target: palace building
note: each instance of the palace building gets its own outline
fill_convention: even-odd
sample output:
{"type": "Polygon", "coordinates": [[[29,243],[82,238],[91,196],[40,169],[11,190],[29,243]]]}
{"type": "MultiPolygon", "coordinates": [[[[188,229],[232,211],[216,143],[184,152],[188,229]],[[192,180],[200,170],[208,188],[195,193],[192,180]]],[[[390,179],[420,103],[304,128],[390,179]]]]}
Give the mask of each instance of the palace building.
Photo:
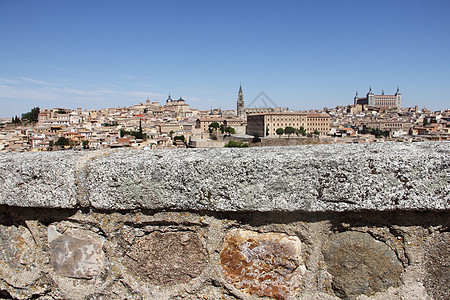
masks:
{"type": "Polygon", "coordinates": [[[358,91],[354,98],[354,105],[365,105],[375,107],[401,108],[401,100],[402,96],[398,87],[395,95],[385,95],[383,90],[381,95],[375,95],[370,87],[368,94],[367,92],[366,97],[358,97],[358,91]]]}

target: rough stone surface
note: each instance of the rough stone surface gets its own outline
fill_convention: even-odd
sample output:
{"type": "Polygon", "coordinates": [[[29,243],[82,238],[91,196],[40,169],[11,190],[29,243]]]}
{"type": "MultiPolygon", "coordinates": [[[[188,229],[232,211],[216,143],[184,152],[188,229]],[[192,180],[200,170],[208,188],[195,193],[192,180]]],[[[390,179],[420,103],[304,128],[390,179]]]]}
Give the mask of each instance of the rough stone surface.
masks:
{"type": "Polygon", "coordinates": [[[38,250],[31,234],[28,229],[22,226],[8,226],[0,225],[0,291],[9,287],[10,289],[10,295],[16,298],[30,298],[36,291],[41,292],[46,289],[42,287],[35,287],[33,291],[32,287],[36,286],[42,274],[42,268],[40,267],[36,258],[38,250]]]}
{"type": "Polygon", "coordinates": [[[450,232],[444,232],[432,236],[427,246],[425,269],[426,269],[426,273],[424,277],[424,284],[427,291],[434,299],[450,299],[450,232]]]}
{"type": "MultiPolygon", "coordinates": [[[[448,271],[441,266],[449,256],[441,242],[448,244],[447,232],[450,227],[450,212],[423,211],[318,213],[290,212],[252,213],[165,211],[96,211],[92,209],[66,209],[13,207],[0,205],[0,298],[13,299],[150,299],[240,299],[244,300],[277,298],[297,299],[338,300],[342,295],[333,290],[335,277],[331,272],[329,261],[324,259],[324,250],[335,237],[337,231],[350,230],[361,236],[370,234],[371,242],[365,243],[366,248],[350,247],[348,257],[358,258],[373,242],[381,254],[388,247],[387,253],[395,253],[403,265],[398,286],[392,285],[386,290],[370,295],[359,294],[358,300],[370,300],[438,299],[446,286],[444,281],[436,281],[448,271]],[[57,273],[52,262],[53,242],[64,237],[70,244],[73,239],[90,241],[98,239],[105,258],[104,267],[98,267],[91,277],[70,277],[57,273]],[[250,277],[242,277],[243,282],[254,282],[255,293],[240,286],[239,274],[225,271],[221,254],[224,249],[234,249],[239,260],[245,254],[252,258],[253,265],[245,263],[245,272],[269,269],[277,264],[273,281],[265,282],[262,275],[259,280],[251,281],[250,277]],[[433,270],[439,268],[432,282],[426,282],[433,270]],[[278,293],[271,296],[258,296],[262,293],[269,295],[275,291],[269,287],[277,287],[278,293]],[[237,248],[233,248],[233,241],[247,250],[242,252],[237,248]],[[246,248],[240,241],[245,239],[253,240],[246,248]],[[289,294],[282,294],[283,286],[288,286],[289,294]],[[291,252],[291,257],[284,261],[279,258],[286,257],[291,252]]],[[[71,258],[74,265],[87,260],[81,255],[75,255],[71,258]]],[[[377,273],[373,271],[367,280],[381,280],[377,273]]],[[[359,272],[364,276],[369,268],[363,269],[359,272]]],[[[229,261],[229,267],[236,265],[235,261],[229,261]]],[[[361,260],[362,264],[371,265],[365,259],[361,260]]]]}
{"type": "Polygon", "coordinates": [[[29,153],[0,154],[0,204],[4,204],[12,206],[39,207],[53,207],[68,208],[73,207],[77,204],[76,195],[77,191],[76,180],[76,167],[77,161],[84,155],[81,153],[67,153],[63,152],[39,153],[29,153]]]}
{"type": "Polygon", "coordinates": [[[192,279],[199,276],[205,267],[206,263],[205,251],[196,233],[188,231],[182,232],[168,232],[164,233],[158,232],[153,232],[143,237],[137,238],[130,248],[126,253],[127,258],[126,263],[131,272],[137,276],[142,277],[153,284],[162,285],[184,283],[188,282],[192,279]]]}
{"type": "Polygon", "coordinates": [[[386,210],[419,210],[423,209],[446,210],[450,209],[450,143],[446,142],[428,143],[387,143],[360,145],[309,145],[288,147],[233,149],[190,149],[145,151],[141,150],[117,150],[93,152],[71,152],[0,154],[0,204],[27,207],[59,207],[63,208],[90,207],[98,209],[162,209],[212,211],[325,211],[386,210]]]}
{"type": "Polygon", "coordinates": [[[395,287],[399,285],[400,275],[403,270],[402,264],[398,259],[393,251],[385,244],[376,240],[366,233],[348,231],[348,232],[339,233],[331,236],[324,250],[324,256],[328,271],[333,277],[333,285],[336,295],[348,299],[353,299],[362,294],[369,295],[386,290],[391,286],[395,287]]]}
{"type": "Polygon", "coordinates": [[[301,243],[298,237],[290,236],[279,233],[261,233],[245,230],[235,229],[227,234],[223,247],[220,254],[221,264],[225,278],[234,284],[239,289],[247,293],[262,296],[266,296],[278,299],[285,299],[289,296],[294,293],[301,283],[301,276],[305,273],[305,268],[302,262],[301,251],[301,243]]]}
{"type": "Polygon", "coordinates": [[[100,236],[89,231],[76,229],[66,231],[64,234],[58,233],[55,226],[51,225],[48,230],[48,237],[50,248],[50,262],[57,274],[63,276],[74,278],[79,278],[90,279],[101,272],[105,265],[105,255],[102,249],[104,239],[100,236]]]}

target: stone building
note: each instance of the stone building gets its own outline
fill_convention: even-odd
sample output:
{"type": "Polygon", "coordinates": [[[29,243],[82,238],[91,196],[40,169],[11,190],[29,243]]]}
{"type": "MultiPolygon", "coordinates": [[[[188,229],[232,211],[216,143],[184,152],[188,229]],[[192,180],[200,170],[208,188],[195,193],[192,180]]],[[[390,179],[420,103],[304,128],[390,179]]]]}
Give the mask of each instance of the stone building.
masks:
{"type": "Polygon", "coordinates": [[[368,94],[367,92],[366,97],[358,97],[358,91],[354,98],[354,105],[365,105],[375,107],[389,107],[401,109],[401,100],[403,94],[399,93],[399,87],[394,95],[385,95],[383,90],[381,95],[375,95],[370,88],[368,94]]]}
{"type": "Polygon", "coordinates": [[[307,133],[312,133],[317,130],[321,136],[326,135],[330,132],[330,115],[323,113],[316,113],[294,112],[273,112],[271,113],[267,113],[251,114],[247,115],[247,134],[252,135],[256,135],[262,137],[273,137],[277,136],[276,131],[279,128],[291,127],[296,128],[303,127],[307,133]]]}
{"type": "Polygon", "coordinates": [[[189,106],[181,96],[178,100],[173,100],[170,95],[169,95],[165,105],[164,108],[166,110],[173,111],[176,115],[177,118],[185,118],[191,116],[192,116],[191,109],[189,106]]]}
{"type": "Polygon", "coordinates": [[[209,125],[214,122],[216,122],[220,125],[224,123],[224,119],[222,118],[200,118],[196,120],[196,123],[195,128],[200,129],[201,131],[201,133],[209,133],[209,125]]]}

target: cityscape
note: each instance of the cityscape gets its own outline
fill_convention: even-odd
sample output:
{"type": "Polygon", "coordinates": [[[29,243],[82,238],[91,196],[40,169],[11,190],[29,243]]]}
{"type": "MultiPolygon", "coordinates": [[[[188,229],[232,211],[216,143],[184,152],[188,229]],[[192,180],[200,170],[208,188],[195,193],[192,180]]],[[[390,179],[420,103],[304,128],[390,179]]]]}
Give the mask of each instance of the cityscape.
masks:
{"type": "Polygon", "coordinates": [[[0,0],[0,299],[137,299],[311,300],[450,299],[450,29],[450,1],[362,0],[283,1],[265,0],[227,1],[194,0],[110,1],[0,0]]]}
{"type": "MultiPolygon", "coordinates": [[[[359,97],[357,91],[352,104],[318,110],[296,111],[287,108],[267,106],[267,99],[259,100],[265,105],[258,107],[246,107],[243,88],[241,85],[237,93],[235,110],[222,110],[218,108],[202,110],[191,107],[186,98],[173,99],[170,94],[164,104],[148,99],[140,103],[127,107],[84,110],[82,108],[72,109],[62,107],[54,108],[33,108],[30,112],[2,121],[0,131],[0,152],[20,151],[51,151],[69,149],[87,150],[129,147],[143,149],[170,148],[205,148],[291,145],[318,143],[364,143],[394,141],[404,142],[425,141],[445,141],[450,139],[450,110],[432,112],[424,108],[414,107],[402,108],[402,95],[399,88],[392,95],[385,94],[384,90],[377,94],[370,88],[365,97],[359,97]]],[[[251,103],[256,106],[261,103],[251,103]]]]}

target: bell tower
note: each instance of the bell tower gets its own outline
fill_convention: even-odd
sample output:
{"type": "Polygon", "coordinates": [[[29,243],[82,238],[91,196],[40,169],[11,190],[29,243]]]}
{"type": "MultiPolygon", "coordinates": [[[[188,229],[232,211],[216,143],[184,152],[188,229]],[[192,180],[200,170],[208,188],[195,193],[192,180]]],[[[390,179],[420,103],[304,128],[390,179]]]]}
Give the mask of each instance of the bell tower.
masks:
{"type": "Polygon", "coordinates": [[[237,117],[240,118],[245,118],[245,114],[244,99],[243,93],[241,85],[240,84],[239,93],[238,91],[237,106],[237,117]]]}

